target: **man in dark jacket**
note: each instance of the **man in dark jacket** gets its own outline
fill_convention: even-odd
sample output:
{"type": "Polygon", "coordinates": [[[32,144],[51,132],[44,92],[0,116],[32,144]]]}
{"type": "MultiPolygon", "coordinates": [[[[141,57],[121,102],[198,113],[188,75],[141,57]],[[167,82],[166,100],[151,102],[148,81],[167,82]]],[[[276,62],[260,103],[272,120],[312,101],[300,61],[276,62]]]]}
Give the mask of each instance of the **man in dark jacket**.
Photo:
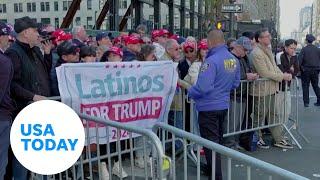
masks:
{"type": "Polygon", "coordinates": [[[317,102],[313,105],[318,106],[320,106],[320,89],[318,85],[319,80],[320,60],[320,51],[316,46],[312,44],[315,39],[314,35],[308,34],[306,37],[307,46],[303,48],[302,49],[299,55],[299,61],[301,69],[301,76],[303,92],[303,97],[304,105],[305,107],[309,107],[309,91],[310,81],[311,83],[314,91],[317,97],[317,102]]]}
{"type": "Polygon", "coordinates": [[[6,56],[4,55],[4,51],[8,48],[9,44],[9,36],[10,30],[8,26],[4,23],[0,21],[0,145],[0,179],[4,178],[5,173],[8,160],[8,149],[10,144],[10,140],[9,135],[10,135],[11,119],[12,113],[14,110],[14,105],[12,100],[10,96],[10,89],[11,81],[13,77],[13,68],[11,60],[6,56]]]}
{"type": "MultiPolygon", "coordinates": [[[[283,53],[280,55],[280,59],[277,59],[277,64],[279,68],[283,73],[287,73],[291,74],[293,78],[298,74],[299,70],[299,66],[298,61],[296,57],[295,51],[297,46],[297,42],[293,39],[289,39],[285,41],[283,53]]],[[[281,90],[278,94],[278,99],[279,106],[278,106],[280,119],[283,119],[288,120],[291,112],[291,93],[290,91],[291,81],[282,81],[281,86],[281,90]]]]}
{"type": "Polygon", "coordinates": [[[59,58],[55,66],[51,71],[50,77],[51,79],[51,90],[52,96],[58,96],[60,95],[58,87],[58,83],[56,71],[56,67],[57,67],[61,66],[62,64],[69,63],[74,63],[79,62],[79,49],[76,45],[71,42],[67,41],[64,42],[57,46],[57,53],[59,57],[59,58]]]}
{"type": "Polygon", "coordinates": [[[137,60],[137,55],[140,51],[141,49],[141,45],[143,42],[139,37],[132,35],[130,36],[128,36],[125,40],[126,47],[123,52],[123,61],[126,62],[130,61],[137,60]]]}
{"type": "MultiPolygon", "coordinates": [[[[14,70],[14,74],[12,84],[11,83],[12,96],[17,105],[17,110],[15,113],[15,115],[32,101],[37,101],[46,99],[46,97],[50,96],[50,87],[49,85],[50,81],[49,76],[52,63],[51,60],[51,50],[52,46],[50,42],[46,42],[43,44],[44,50],[44,54],[43,56],[38,46],[39,42],[39,34],[37,30],[37,24],[31,18],[26,16],[18,19],[17,20],[14,26],[14,29],[17,34],[17,40],[12,45],[5,53],[12,61],[14,70]]],[[[16,168],[13,168],[13,173],[14,179],[24,180],[27,179],[27,171],[14,157],[13,164],[16,168]]]]}
{"type": "MultiPolygon", "coordinates": [[[[298,74],[299,70],[299,65],[295,52],[297,45],[297,41],[296,41],[293,39],[289,39],[285,41],[285,45],[284,49],[283,54],[280,55],[280,60],[277,64],[281,71],[285,73],[289,73],[291,74],[293,78],[298,74]]],[[[285,81],[283,81],[282,86],[282,91],[285,91],[285,81]]],[[[288,87],[290,87],[290,82],[292,81],[288,81],[288,87]]]]}
{"type": "MultiPolygon", "coordinates": [[[[245,117],[247,98],[247,83],[243,82],[241,86],[240,86],[235,90],[231,92],[230,104],[229,111],[229,115],[223,123],[223,129],[224,133],[230,133],[235,132],[240,130],[240,127],[245,117]]],[[[238,59],[240,67],[240,80],[246,80],[250,81],[255,80],[259,77],[258,74],[252,72],[250,68],[248,60],[246,58],[247,53],[253,49],[251,41],[249,38],[242,36],[237,40],[233,43],[233,47],[231,53],[238,59]]],[[[239,145],[239,136],[235,135],[224,138],[223,142],[225,146],[239,150],[243,150],[239,145]]]]}

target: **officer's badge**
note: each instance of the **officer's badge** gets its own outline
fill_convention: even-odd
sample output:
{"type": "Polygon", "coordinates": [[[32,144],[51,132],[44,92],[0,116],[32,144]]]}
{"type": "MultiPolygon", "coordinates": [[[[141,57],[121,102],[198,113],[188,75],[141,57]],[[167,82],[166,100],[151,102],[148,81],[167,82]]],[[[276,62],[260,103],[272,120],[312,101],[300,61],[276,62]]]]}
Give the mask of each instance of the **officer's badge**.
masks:
{"type": "Polygon", "coordinates": [[[200,72],[204,72],[209,68],[209,64],[207,63],[202,63],[200,70],[200,72]]]}

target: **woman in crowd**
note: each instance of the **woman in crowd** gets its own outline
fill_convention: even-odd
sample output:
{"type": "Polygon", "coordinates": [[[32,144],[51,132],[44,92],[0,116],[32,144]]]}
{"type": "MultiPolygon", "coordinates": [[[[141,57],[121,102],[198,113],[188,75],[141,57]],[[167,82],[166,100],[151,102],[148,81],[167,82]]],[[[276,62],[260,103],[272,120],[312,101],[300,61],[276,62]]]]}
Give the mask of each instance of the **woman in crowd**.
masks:
{"type": "Polygon", "coordinates": [[[88,63],[93,62],[97,62],[96,55],[96,48],[93,46],[83,46],[82,48],[81,46],[80,53],[81,62],[85,62],[88,63]]]}
{"type": "MultiPolygon", "coordinates": [[[[198,43],[198,50],[197,54],[198,54],[197,60],[192,63],[188,71],[188,73],[183,80],[179,80],[178,83],[183,87],[187,89],[189,87],[195,84],[197,80],[200,70],[202,63],[205,59],[208,49],[207,41],[205,38],[198,43]]],[[[199,134],[198,117],[198,113],[194,106],[193,111],[194,109],[193,115],[194,113],[194,122],[193,120],[194,134],[200,135],[199,134]]]]}
{"type": "Polygon", "coordinates": [[[101,62],[121,62],[123,57],[123,52],[121,48],[114,46],[110,48],[103,54],[103,55],[101,59],[101,62]]]}

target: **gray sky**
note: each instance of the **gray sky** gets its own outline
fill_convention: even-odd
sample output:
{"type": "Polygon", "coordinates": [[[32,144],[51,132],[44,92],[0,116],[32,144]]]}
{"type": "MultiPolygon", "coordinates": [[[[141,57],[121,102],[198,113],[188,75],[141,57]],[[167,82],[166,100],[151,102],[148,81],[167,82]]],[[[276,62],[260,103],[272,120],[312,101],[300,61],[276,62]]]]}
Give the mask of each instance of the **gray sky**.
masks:
{"type": "Polygon", "coordinates": [[[295,29],[298,29],[299,23],[299,13],[302,8],[308,5],[312,5],[313,0],[280,0],[280,25],[281,37],[283,37],[290,36],[291,32],[295,29]]]}

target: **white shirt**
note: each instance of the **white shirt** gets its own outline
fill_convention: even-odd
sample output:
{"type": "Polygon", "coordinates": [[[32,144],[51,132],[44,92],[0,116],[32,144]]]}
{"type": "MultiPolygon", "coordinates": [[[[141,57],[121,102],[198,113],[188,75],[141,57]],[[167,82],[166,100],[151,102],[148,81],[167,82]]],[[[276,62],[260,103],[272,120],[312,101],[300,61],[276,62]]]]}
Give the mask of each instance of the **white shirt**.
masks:
{"type": "Polygon", "coordinates": [[[161,45],[159,43],[153,42],[153,44],[155,47],[155,55],[158,60],[163,56],[165,52],[165,48],[161,45]]]}
{"type": "Polygon", "coordinates": [[[283,53],[283,51],[282,51],[276,54],[276,61],[277,65],[281,65],[281,56],[283,53]]]}
{"type": "Polygon", "coordinates": [[[186,60],[188,64],[190,68],[191,65],[193,63],[187,59],[186,60]]]}

